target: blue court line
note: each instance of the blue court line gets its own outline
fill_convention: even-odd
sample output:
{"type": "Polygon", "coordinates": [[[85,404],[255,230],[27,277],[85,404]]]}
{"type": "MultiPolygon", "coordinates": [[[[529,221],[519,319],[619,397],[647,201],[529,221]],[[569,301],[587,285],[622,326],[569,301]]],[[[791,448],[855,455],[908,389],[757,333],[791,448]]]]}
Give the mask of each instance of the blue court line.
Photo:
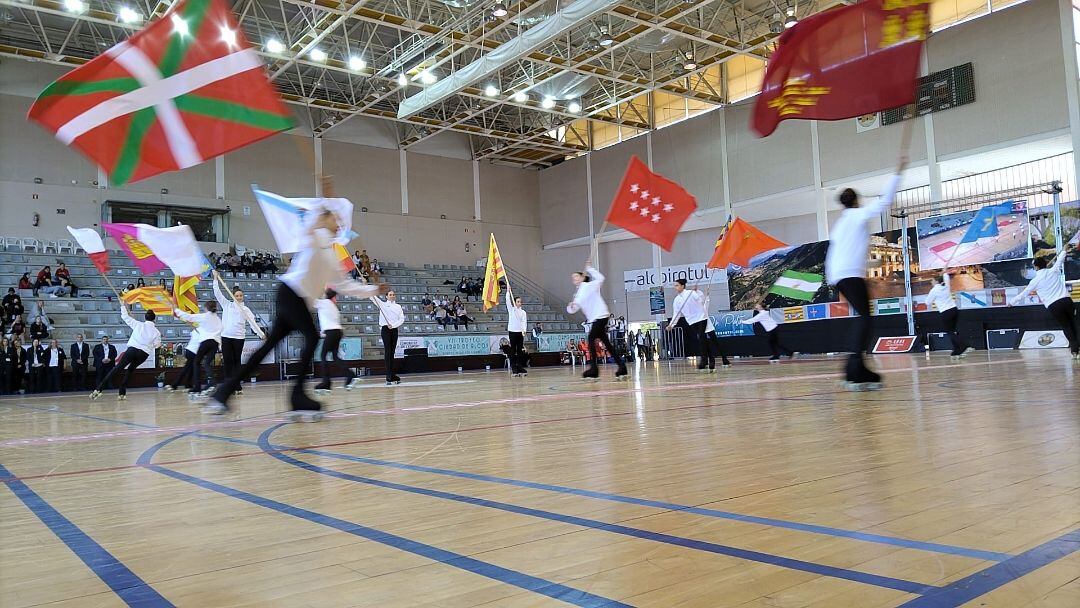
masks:
{"type": "MultiPolygon", "coordinates": [[[[684,512],[722,519],[746,522],[862,541],[960,556],[989,561],[1001,561],[1011,558],[1009,554],[861,532],[750,515],[634,497],[575,488],[417,465],[406,464],[320,450],[273,445],[273,450],[290,451],[386,467],[520,487],[610,501],[684,512]]],[[[273,433],[283,425],[279,424],[269,430],[273,433]]]]}
{"type": "Polygon", "coordinates": [[[93,539],[20,480],[16,479],[9,469],[0,463],[0,477],[4,478],[3,482],[28,509],[44,524],[119,597],[130,607],[172,607],[172,604],[93,539]]]}
{"type": "MultiPolygon", "coordinates": [[[[379,466],[455,477],[553,492],[695,514],[714,518],[745,522],[861,541],[991,561],[1001,561],[1011,558],[1010,554],[862,532],[731,512],[575,488],[417,465],[412,465],[321,450],[274,445],[273,449],[303,453],[379,466]]],[[[26,408],[146,428],[159,428],[152,426],[44,408],[19,405],[26,408]]],[[[253,446],[260,445],[254,441],[195,432],[190,436],[253,446]]],[[[274,432],[285,424],[278,424],[270,430],[274,432]]]]}
{"type": "Polygon", "coordinates": [[[164,446],[186,435],[182,434],[167,439],[153,446],[140,455],[137,462],[148,469],[173,478],[182,481],[263,507],[383,544],[399,550],[417,555],[497,581],[574,605],[589,608],[632,608],[631,605],[499,566],[460,554],[372,528],[270,499],[152,464],[153,457],[164,446]]]}
{"type": "Polygon", "coordinates": [[[287,464],[316,473],[349,481],[504,511],[657,542],[723,555],[760,563],[917,594],[922,594],[939,587],[906,580],[872,574],[703,541],[650,531],[574,516],[562,514],[474,497],[358,476],[323,467],[302,461],[282,453],[269,443],[269,436],[278,426],[267,428],[259,437],[259,447],[269,455],[287,464]]]}
{"type": "Polygon", "coordinates": [[[955,582],[927,593],[904,604],[900,608],[946,608],[960,606],[1024,576],[1040,568],[1080,550],[1080,528],[1056,538],[955,582]]]}

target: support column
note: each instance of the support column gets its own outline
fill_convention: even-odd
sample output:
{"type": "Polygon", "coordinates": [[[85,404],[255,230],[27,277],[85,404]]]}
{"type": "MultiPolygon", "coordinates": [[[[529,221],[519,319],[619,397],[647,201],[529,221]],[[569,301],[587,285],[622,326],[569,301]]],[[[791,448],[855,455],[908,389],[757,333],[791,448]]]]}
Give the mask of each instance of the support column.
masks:
{"type": "Polygon", "coordinates": [[[474,215],[475,221],[481,221],[481,203],[480,178],[479,161],[474,160],[472,163],[473,189],[474,215]]]}
{"type": "MultiPolygon", "coordinates": [[[[935,203],[941,202],[943,198],[940,170],[936,148],[936,140],[934,132],[934,120],[932,114],[927,114],[923,118],[926,152],[926,159],[929,172],[930,202],[935,203]]],[[[924,75],[929,73],[929,67],[926,44],[924,45],[920,56],[920,71],[924,75]]]]}
{"type": "Polygon", "coordinates": [[[400,182],[401,196],[401,214],[406,216],[409,212],[408,181],[407,156],[406,150],[402,148],[399,152],[400,182]]]}
{"type": "Polygon", "coordinates": [[[218,200],[223,200],[225,197],[225,172],[224,155],[215,158],[215,195],[218,200]]]}
{"type": "MultiPolygon", "coordinates": [[[[726,108],[722,108],[716,113],[720,118],[721,171],[723,204],[725,215],[725,220],[732,216],[733,204],[732,206],[729,172],[726,120],[726,108]]],[[[720,64],[723,67],[727,64],[720,64]]]]}
{"type": "Polygon", "coordinates": [[[827,195],[823,186],[820,157],[820,146],[818,121],[811,119],[810,124],[813,180],[814,184],[815,204],[815,216],[818,241],[828,240],[829,235],[827,195]]]}
{"type": "MultiPolygon", "coordinates": [[[[651,244],[651,259],[654,273],[657,279],[657,285],[662,291],[663,287],[661,269],[662,265],[662,250],[660,246],[655,244],[651,244]]],[[[646,136],[647,167],[652,171],[654,162],[653,155],[653,133],[651,130],[646,136]]],[[[658,314],[653,317],[658,323],[666,319],[665,315],[658,314]]]]}
{"type": "MultiPolygon", "coordinates": [[[[1080,40],[1076,40],[1075,30],[1073,5],[1071,0],[1059,0],[1060,24],[1065,75],[1067,106],[1070,128],[1071,141],[1074,154],[1074,171],[1077,180],[1080,180],[1080,68],[1077,57],[1080,40]]],[[[1065,185],[1073,188],[1072,192],[1077,192],[1080,184],[1074,183],[1065,185]]]]}
{"type": "Polygon", "coordinates": [[[100,166],[97,167],[97,171],[98,189],[108,189],[109,185],[107,172],[100,166]]]}
{"type": "Polygon", "coordinates": [[[596,237],[594,221],[592,185],[592,168],[591,157],[592,151],[586,153],[585,157],[586,161],[586,190],[587,212],[590,243],[589,242],[590,252],[589,256],[592,261],[592,265],[599,270],[599,247],[596,243],[596,237]]]}
{"type": "Polygon", "coordinates": [[[323,174],[322,139],[318,137],[312,137],[313,144],[314,168],[314,182],[315,196],[322,197],[322,182],[321,178],[323,174]]]}

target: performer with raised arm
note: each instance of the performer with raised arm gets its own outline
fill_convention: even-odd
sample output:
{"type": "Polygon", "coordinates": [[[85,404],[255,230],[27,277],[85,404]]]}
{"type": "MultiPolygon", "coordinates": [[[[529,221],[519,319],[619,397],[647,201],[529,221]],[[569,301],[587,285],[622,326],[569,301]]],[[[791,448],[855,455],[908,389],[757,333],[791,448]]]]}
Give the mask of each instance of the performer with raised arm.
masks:
{"type": "Polygon", "coordinates": [[[715,358],[718,354],[721,359],[723,368],[727,368],[731,367],[731,363],[722,349],[720,341],[717,335],[709,312],[711,298],[707,291],[704,296],[704,306],[706,318],[706,325],[705,338],[711,351],[711,360],[713,365],[710,369],[710,373],[715,373],[715,358]]]}
{"type": "MultiPolygon", "coordinates": [[[[340,313],[336,303],[337,293],[329,288],[322,299],[316,300],[315,305],[323,341],[319,358],[321,363],[323,380],[315,388],[316,393],[329,393],[332,388],[332,381],[328,363],[331,358],[335,361],[339,361],[338,352],[343,335],[343,328],[341,324],[340,313]]],[[[352,390],[359,383],[359,379],[353,375],[351,368],[346,368],[346,390],[352,390]]]]}
{"type": "Polygon", "coordinates": [[[188,346],[189,353],[194,342],[198,340],[193,361],[191,367],[191,385],[192,389],[189,397],[192,401],[208,396],[214,390],[213,373],[212,366],[214,357],[219,349],[223,323],[216,313],[218,303],[214,300],[209,300],[204,303],[204,313],[192,314],[174,308],[174,316],[190,323],[195,327],[192,338],[188,346]],[[205,377],[208,382],[205,395],[202,390],[202,382],[205,377]]]}
{"type": "MultiPolygon", "coordinates": [[[[222,311],[222,318],[221,347],[224,378],[230,377],[239,369],[248,325],[261,340],[266,340],[266,334],[259,326],[253,313],[245,303],[245,296],[243,291],[237,287],[232,293],[232,299],[228,298],[218,286],[223,281],[215,269],[214,271],[213,291],[218,304],[222,311]]],[[[243,387],[242,383],[237,386],[235,395],[243,395],[243,387]]]]}
{"type": "Polygon", "coordinates": [[[1046,257],[1034,258],[1033,263],[1036,269],[1035,275],[1024,289],[1010,301],[1010,305],[1015,306],[1031,293],[1035,292],[1045,307],[1061,328],[1067,340],[1073,358],[1080,360],[1080,342],[1078,342],[1076,326],[1076,310],[1065,282],[1063,264],[1068,252],[1072,249],[1072,245],[1066,245],[1058,256],[1053,265],[1050,265],[1046,257]]]}
{"type": "Polygon", "coordinates": [[[952,294],[949,270],[947,266],[940,276],[933,276],[934,285],[924,300],[928,311],[937,310],[943,327],[948,335],[953,347],[950,356],[954,358],[964,357],[971,348],[965,345],[957,330],[959,311],[952,294]]]}
{"type": "Polygon", "coordinates": [[[383,344],[386,385],[400,384],[401,380],[396,374],[394,368],[394,357],[398,340],[398,328],[405,322],[405,316],[401,306],[396,301],[396,293],[391,290],[386,292],[386,301],[382,300],[377,297],[370,298],[379,309],[379,321],[381,328],[381,336],[383,344]]]}
{"type": "Polygon", "coordinates": [[[95,390],[91,392],[89,396],[92,401],[98,399],[114,374],[122,369],[124,373],[118,389],[118,400],[125,400],[131,373],[150,357],[154,356],[155,351],[161,344],[161,335],[155,324],[156,314],[151,310],[146,310],[143,321],[137,321],[129,315],[126,305],[121,304],[120,313],[122,320],[131,328],[132,332],[128,340],[127,347],[117,363],[99,383],[95,390]]]}
{"type": "Polygon", "coordinates": [[[793,352],[783,347],[779,341],[779,335],[778,324],[772,317],[769,311],[761,304],[757,304],[754,309],[757,313],[749,318],[741,321],[742,324],[747,325],[759,324],[766,335],[771,354],[770,361],[779,361],[782,354],[786,354],[790,358],[794,356],[793,352]]]}
{"type": "Polygon", "coordinates": [[[614,357],[618,367],[615,375],[616,379],[622,379],[628,375],[625,363],[610,341],[607,330],[610,312],[601,292],[604,276],[587,263],[583,272],[572,272],[572,280],[576,288],[574,298],[567,307],[567,312],[571,314],[581,311],[585,316],[589,324],[587,348],[589,355],[589,367],[581,376],[586,379],[595,379],[599,377],[596,343],[598,339],[606,350],[614,357]]]}
{"type": "Polygon", "coordinates": [[[672,304],[674,312],[672,317],[667,326],[667,332],[671,331],[681,318],[685,318],[691,332],[697,341],[699,352],[698,371],[715,372],[715,355],[712,344],[706,339],[707,319],[704,295],[696,288],[686,289],[687,280],[683,278],[678,278],[675,283],[676,296],[672,304]]]}
{"type": "Polygon", "coordinates": [[[318,341],[318,333],[312,318],[312,311],[315,301],[324,295],[328,285],[338,293],[360,297],[369,297],[385,291],[385,286],[366,285],[353,280],[345,274],[332,247],[334,238],[339,232],[343,216],[352,214],[352,204],[342,198],[322,198],[310,203],[305,209],[300,221],[301,243],[286,273],[281,277],[276,296],[276,315],[268,337],[256,352],[237,370],[219,386],[203,410],[207,414],[220,415],[228,412],[228,401],[239,386],[242,378],[249,376],[262,359],[292,332],[300,332],[304,337],[304,346],[300,355],[299,373],[292,388],[291,399],[292,410],[288,416],[291,421],[316,422],[322,419],[321,404],[307,395],[304,389],[306,371],[312,362],[318,341]]]}
{"type": "Polygon", "coordinates": [[[508,315],[507,329],[509,338],[510,352],[510,364],[513,377],[526,376],[528,372],[525,366],[526,355],[524,345],[524,333],[527,327],[527,313],[523,307],[523,300],[519,297],[513,299],[508,289],[506,296],[506,303],[508,315]]]}
{"type": "Polygon", "coordinates": [[[872,205],[860,206],[860,197],[853,189],[847,188],[840,194],[839,201],[844,208],[839,218],[830,229],[830,242],[825,262],[826,280],[847,300],[857,313],[853,320],[853,342],[850,355],[846,364],[844,386],[850,390],[877,390],[882,388],[881,377],[866,366],[863,355],[868,346],[872,332],[869,295],[866,280],[870,235],[869,222],[877,218],[891,207],[899,185],[902,173],[907,163],[907,156],[902,154],[895,173],[890,179],[883,194],[872,205]]]}

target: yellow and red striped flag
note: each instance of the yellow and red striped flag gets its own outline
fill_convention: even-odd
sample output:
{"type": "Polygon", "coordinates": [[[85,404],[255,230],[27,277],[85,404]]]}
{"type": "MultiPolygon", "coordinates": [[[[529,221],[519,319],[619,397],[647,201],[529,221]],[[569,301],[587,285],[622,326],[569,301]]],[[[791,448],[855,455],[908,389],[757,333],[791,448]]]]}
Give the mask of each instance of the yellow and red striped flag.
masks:
{"type": "Polygon", "coordinates": [[[197,300],[196,287],[199,283],[200,277],[196,274],[195,276],[183,277],[174,276],[173,294],[176,304],[176,308],[190,314],[197,314],[199,309],[197,300]]]}
{"type": "Polygon", "coordinates": [[[158,315],[162,315],[171,316],[173,308],[169,295],[165,288],[160,286],[147,286],[131,290],[121,295],[122,301],[128,305],[140,304],[144,309],[153,311],[158,315]]]}
{"type": "Polygon", "coordinates": [[[345,273],[349,273],[357,269],[355,262],[343,244],[334,242],[333,247],[334,251],[345,273]]]}
{"type": "Polygon", "coordinates": [[[506,275],[493,232],[490,236],[489,252],[487,259],[482,298],[484,312],[495,306],[499,303],[500,288],[498,283],[499,279],[506,279],[506,275]]]}

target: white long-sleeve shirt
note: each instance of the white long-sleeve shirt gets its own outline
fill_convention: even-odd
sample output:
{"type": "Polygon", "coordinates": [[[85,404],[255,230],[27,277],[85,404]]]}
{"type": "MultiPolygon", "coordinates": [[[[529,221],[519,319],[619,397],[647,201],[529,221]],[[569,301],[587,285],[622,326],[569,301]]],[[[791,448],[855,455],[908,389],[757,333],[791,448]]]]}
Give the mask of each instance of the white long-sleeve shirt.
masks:
{"type": "Polygon", "coordinates": [[[161,345],[161,335],[154,322],[146,320],[138,321],[132,318],[128,312],[126,306],[121,306],[120,311],[122,320],[131,328],[132,332],[126,345],[130,348],[135,348],[141,350],[150,356],[154,355],[155,349],[161,345]]]}
{"type": "Polygon", "coordinates": [[[216,279],[213,283],[214,295],[222,311],[222,326],[221,337],[235,339],[245,339],[247,326],[250,325],[252,329],[260,338],[265,339],[265,334],[259,326],[252,311],[244,304],[235,301],[225,295],[220,289],[216,279]]]}
{"type": "Polygon", "coordinates": [[[578,286],[571,304],[567,308],[568,314],[580,309],[590,323],[602,318],[609,317],[610,312],[601,292],[601,288],[605,277],[598,271],[588,266],[585,271],[591,280],[582,283],[578,286]]]}
{"type": "Polygon", "coordinates": [[[506,293],[506,303],[508,315],[507,331],[524,333],[527,328],[527,313],[523,308],[519,308],[515,306],[509,292],[506,293]]]}
{"type": "Polygon", "coordinates": [[[1048,308],[1057,300],[1071,297],[1066,287],[1064,274],[1061,270],[1067,253],[1063,251],[1058,255],[1054,264],[1047,268],[1037,270],[1034,277],[1024,289],[1010,301],[1010,305],[1017,305],[1029,294],[1033,291],[1037,294],[1044,306],[1048,308]]]}
{"type": "Polygon", "coordinates": [[[948,273],[942,273],[943,283],[934,286],[927,295],[925,301],[928,310],[932,310],[936,308],[937,312],[943,312],[957,307],[952,295],[951,290],[950,277],[948,273]]]}
{"type": "Polygon", "coordinates": [[[685,289],[675,297],[672,306],[674,313],[672,318],[669,324],[674,325],[681,317],[686,319],[687,323],[691,325],[706,320],[707,315],[705,307],[705,299],[703,294],[699,291],[695,289],[685,289]]]}
{"type": "Polygon", "coordinates": [[[703,300],[703,306],[705,310],[706,329],[706,333],[715,333],[715,328],[711,316],[709,313],[710,307],[710,302],[711,298],[709,296],[705,296],[703,300]]]}
{"type": "Polygon", "coordinates": [[[775,321],[768,310],[763,310],[751,317],[740,322],[746,325],[751,325],[755,323],[760,323],[766,332],[772,332],[778,325],[776,321],[775,321]]]}
{"type": "Polygon", "coordinates": [[[860,278],[866,277],[870,233],[868,222],[879,216],[891,207],[902,176],[894,175],[890,179],[883,194],[873,203],[863,206],[843,209],[839,218],[830,229],[830,241],[825,262],[826,280],[829,285],[835,285],[842,279],[855,277],[860,278]]]}
{"type": "Polygon", "coordinates": [[[216,313],[207,311],[202,313],[194,314],[187,313],[176,309],[175,313],[177,317],[196,325],[195,333],[199,335],[199,344],[207,340],[216,340],[220,346],[222,331],[222,322],[216,313]]]}
{"type": "Polygon", "coordinates": [[[405,322],[405,316],[401,305],[394,301],[387,300],[383,300],[377,297],[370,297],[379,309],[379,325],[394,328],[400,327],[405,322]]]}
{"type": "Polygon", "coordinates": [[[329,330],[341,330],[340,312],[333,300],[322,298],[315,301],[315,307],[318,317],[319,327],[321,331],[325,332],[329,330]]]}
{"type": "Polygon", "coordinates": [[[287,272],[280,279],[306,301],[309,308],[314,308],[314,303],[324,295],[328,287],[341,294],[359,297],[371,297],[378,294],[378,286],[365,284],[351,279],[344,272],[332,248],[333,236],[328,229],[318,228],[311,233],[299,252],[295,255],[287,272]]]}

